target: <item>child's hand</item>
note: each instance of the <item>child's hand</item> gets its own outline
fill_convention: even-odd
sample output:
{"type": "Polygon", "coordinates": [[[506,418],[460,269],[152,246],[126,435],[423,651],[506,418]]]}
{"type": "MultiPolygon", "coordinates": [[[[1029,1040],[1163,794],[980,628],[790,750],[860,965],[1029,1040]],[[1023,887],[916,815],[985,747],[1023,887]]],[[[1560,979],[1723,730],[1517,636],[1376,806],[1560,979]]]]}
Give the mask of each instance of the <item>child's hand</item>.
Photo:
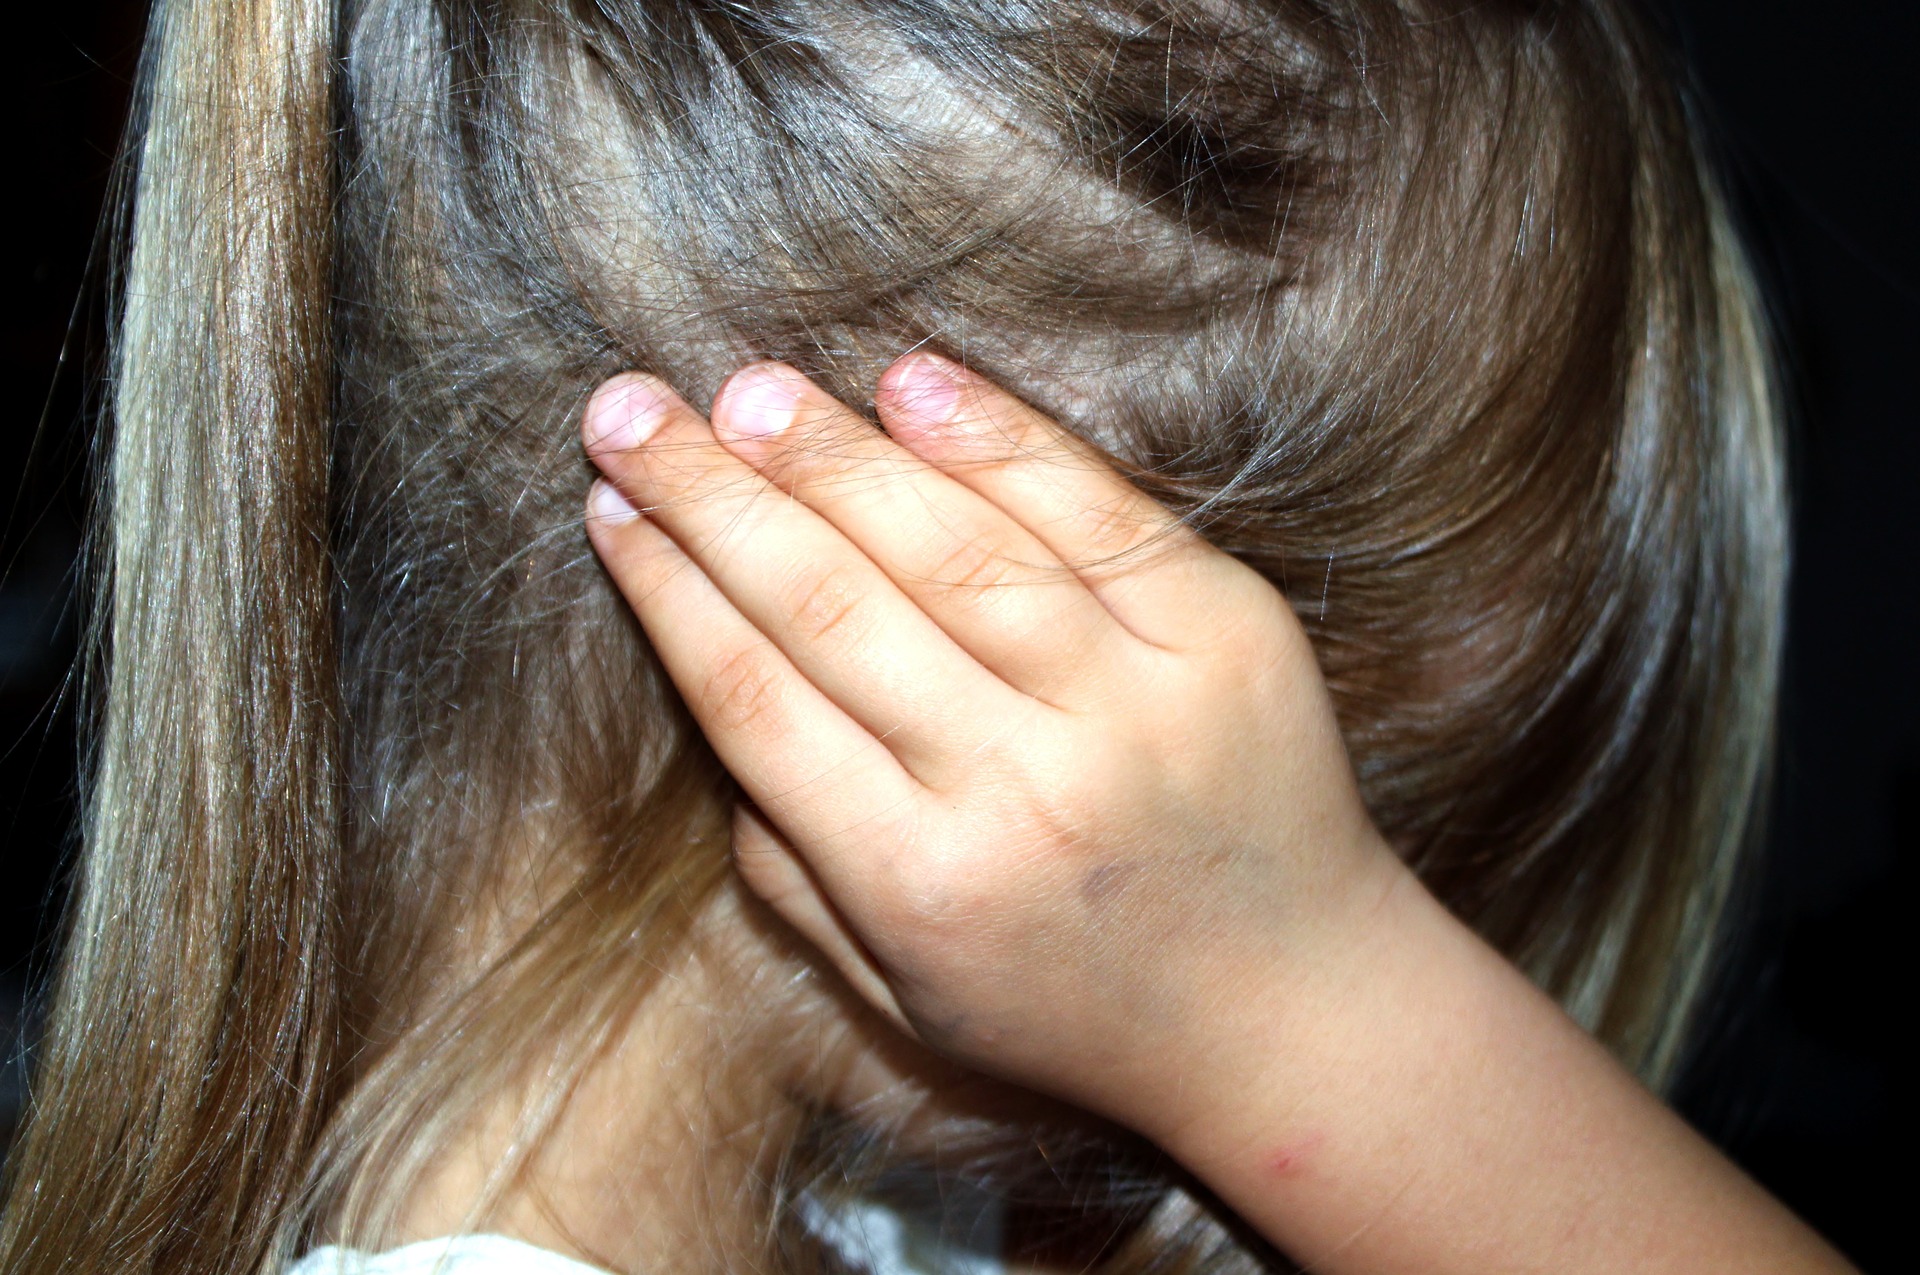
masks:
{"type": "Polygon", "coordinates": [[[1446,912],[1387,849],[1364,813],[1310,649],[1284,600],[1262,579],[1191,532],[1053,423],[947,364],[919,355],[890,369],[877,396],[887,438],[787,368],[752,367],[720,393],[713,427],[658,383],[625,376],[600,389],[587,410],[588,449],[615,485],[595,486],[589,532],[714,746],[757,807],[736,818],[735,854],[746,881],[822,949],[873,1004],[957,1061],[1074,1100],[1153,1137],[1258,1230],[1310,1268],[1340,1275],[1847,1270],[1844,1262],[1670,1114],[1521,975],[1446,912]]]}
{"type": "Polygon", "coordinates": [[[921,1039],[963,1063],[1073,1099],[1136,1125],[1185,1070],[1246,969],[1312,958],[1393,862],[1363,810],[1312,652],[1286,601],[1266,580],[1204,540],[1113,471],[1089,446],[999,390],[934,356],[912,355],[886,373],[876,399],[889,438],[787,367],[760,365],[736,375],[717,397],[712,424],[657,381],[628,375],[605,384],[586,409],[587,448],[608,478],[591,496],[590,535],[718,754],[756,805],[736,818],[736,858],[744,879],[829,956],[864,996],[921,1039]]]}

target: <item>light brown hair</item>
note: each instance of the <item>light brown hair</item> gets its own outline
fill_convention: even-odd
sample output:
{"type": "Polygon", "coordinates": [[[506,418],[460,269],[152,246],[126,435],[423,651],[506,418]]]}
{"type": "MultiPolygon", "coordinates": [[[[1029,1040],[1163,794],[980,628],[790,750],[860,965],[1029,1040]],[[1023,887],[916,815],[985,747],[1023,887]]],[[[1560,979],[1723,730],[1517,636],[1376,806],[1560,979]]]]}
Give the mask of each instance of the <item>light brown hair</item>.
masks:
{"type": "MultiPolygon", "coordinates": [[[[697,399],[749,358],[786,358],[859,405],[888,361],[920,343],[965,361],[1100,442],[1131,475],[1285,590],[1316,644],[1372,814],[1434,890],[1656,1085],[1673,1072],[1760,785],[1771,722],[1784,552],[1775,400],[1757,299],[1671,63],[1631,4],[1609,0],[1082,0],[160,0],[143,76],[100,548],[103,691],[78,894],[0,1239],[6,1271],[251,1272],[426,1160],[484,1092],[537,1059],[560,1059],[555,1104],[725,878],[729,786],[583,542],[577,412],[594,383],[622,367],[659,372],[697,399]],[[448,952],[479,899],[534,847],[563,882],[537,923],[501,941],[476,979],[448,952]]],[[[1123,1147],[1146,1176],[1123,1212],[1157,1214],[1100,1269],[1137,1269],[1170,1244],[1194,1270],[1269,1261],[1123,1147]]],[[[770,1214],[792,1211],[794,1173],[885,1146],[823,1112],[772,1157],[791,1172],[763,1191],[770,1214]]],[[[777,1224],[759,1240],[791,1267],[826,1260],[777,1224]]]]}

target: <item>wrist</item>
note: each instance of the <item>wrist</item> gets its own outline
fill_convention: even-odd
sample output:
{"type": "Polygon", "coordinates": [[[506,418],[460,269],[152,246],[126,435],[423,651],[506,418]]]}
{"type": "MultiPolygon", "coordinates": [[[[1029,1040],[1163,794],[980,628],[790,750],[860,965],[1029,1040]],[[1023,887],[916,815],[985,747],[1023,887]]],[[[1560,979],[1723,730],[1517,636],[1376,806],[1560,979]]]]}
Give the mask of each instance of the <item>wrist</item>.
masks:
{"type": "Polygon", "coordinates": [[[1550,1000],[1449,912],[1384,848],[1324,899],[1313,923],[1229,963],[1195,1050],[1169,1054],[1150,1109],[1128,1120],[1209,1186],[1227,1206],[1304,1266],[1329,1272],[1472,1272],[1494,1268],[1551,1271],[1845,1270],[1845,1264],[1667,1111],[1550,1000]]]}
{"type": "Polygon", "coordinates": [[[1210,935],[1193,982],[1200,989],[1181,1048],[1154,1051],[1135,1108],[1115,1115],[1203,1175],[1208,1162],[1245,1153],[1257,1129],[1287,1123],[1288,1108],[1305,1101],[1318,1082],[1315,1072],[1339,1066],[1337,1056],[1329,1058],[1324,1024],[1350,1014],[1369,994],[1369,983],[1391,974],[1409,936],[1455,923],[1378,834],[1369,828],[1351,853],[1326,866],[1287,908],[1294,914],[1251,927],[1239,938],[1210,935]],[[1265,1119],[1255,1122],[1247,1106],[1257,1100],[1265,1119]]]}

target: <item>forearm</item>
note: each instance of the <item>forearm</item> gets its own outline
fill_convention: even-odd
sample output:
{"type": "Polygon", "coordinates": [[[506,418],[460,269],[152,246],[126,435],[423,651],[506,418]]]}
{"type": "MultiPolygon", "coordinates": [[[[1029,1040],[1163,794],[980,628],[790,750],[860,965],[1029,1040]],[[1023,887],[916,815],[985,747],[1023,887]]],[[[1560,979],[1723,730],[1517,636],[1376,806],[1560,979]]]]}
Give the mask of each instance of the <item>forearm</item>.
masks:
{"type": "Polygon", "coordinates": [[[1809,1271],[1849,1269],[1816,1236],[1693,1133],[1522,976],[1454,919],[1396,864],[1324,959],[1282,972],[1250,971],[1207,1064],[1185,1076],[1185,1098],[1163,1107],[1156,1136],[1251,1224],[1316,1271],[1353,1272],[1809,1271]]]}
{"type": "Polygon", "coordinates": [[[608,478],[593,494],[589,532],[711,745],[757,810],[736,825],[736,862],[744,880],[834,963],[870,1004],[952,1060],[1127,1120],[1182,1159],[1252,1224],[1321,1271],[1843,1270],[1818,1241],[1646,1094],[1545,999],[1425,895],[1373,834],[1311,644],[1279,590],[1132,486],[1076,435],[956,366],[921,351],[890,368],[875,396],[885,434],[791,368],[760,364],[727,382],[708,420],[656,379],[623,375],[598,390],[582,425],[589,452],[608,478]]]}

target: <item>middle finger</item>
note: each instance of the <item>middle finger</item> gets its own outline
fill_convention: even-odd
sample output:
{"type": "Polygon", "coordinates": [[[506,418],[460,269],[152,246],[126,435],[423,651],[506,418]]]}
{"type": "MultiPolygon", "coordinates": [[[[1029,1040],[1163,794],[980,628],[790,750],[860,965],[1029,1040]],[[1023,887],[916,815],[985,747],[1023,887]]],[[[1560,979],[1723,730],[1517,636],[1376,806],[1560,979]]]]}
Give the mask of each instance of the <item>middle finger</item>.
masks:
{"type": "Polygon", "coordinates": [[[838,528],[967,651],[1013,686],[1058,707],[1098,695],[1113,680],[1110,665],[1124,654],[1129,633],[1086,586],[1040,539],[992,503],[894,441],[787,365],[761,364],[739,372],[724,386],[714,404],[713,427],[721,441],[838,528]]]}

